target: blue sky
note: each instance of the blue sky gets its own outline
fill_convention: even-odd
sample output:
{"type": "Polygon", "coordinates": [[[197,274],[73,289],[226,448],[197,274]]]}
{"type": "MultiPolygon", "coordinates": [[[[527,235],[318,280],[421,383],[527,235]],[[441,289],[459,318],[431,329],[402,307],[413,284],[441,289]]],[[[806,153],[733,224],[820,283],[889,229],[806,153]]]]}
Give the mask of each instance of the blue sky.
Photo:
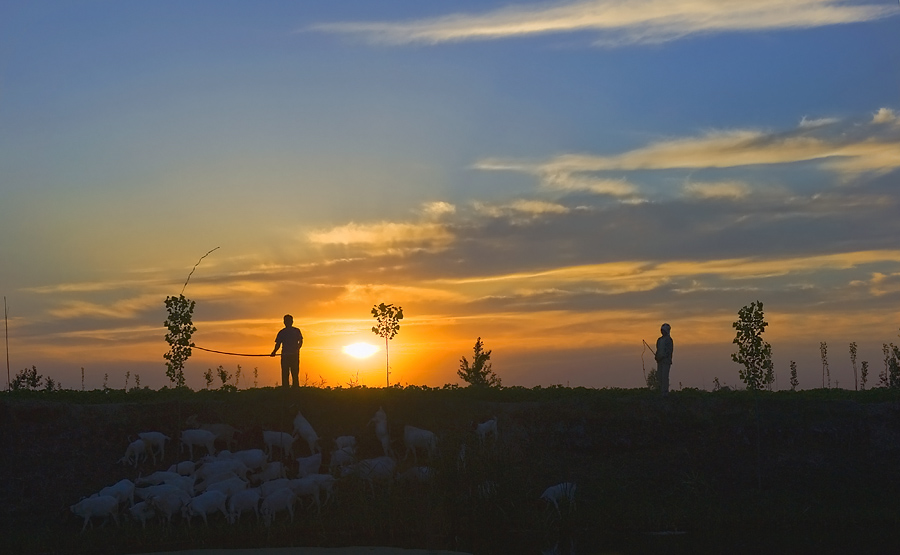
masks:
{"type": "MultiPolygon", "coordinates": [[[[219,246],[198,268],[184,293],[198,302],[196,344],[219,350],[267,353],[284,313],[292,312],[307,337],[303,368],[336,386],[357,370],[367,385],[383,384],[383,359],[348,360],[339,347],[358,341],[375,342],[368,310],[380,301],[403,305],[408,318],[390,348],[394,380],[433,385],[455,382],[458,360],[482,336],[505,383],[635,387],[641,384],[640,339],[653,340],[662,321],[670,321],[677,348],[672,380],[694,388],[738,381],[729,355],[737,309],[757,299],[765,303],[780,384],[785,384],[789,360],[798,360],[802,388],[818,385],[820,341],[829,341],[846,387],[849,341],[860,343],[860,358],[879,370],[882,343],[898,341],[900,286],[897,169],[900,164],[900,6],[896,2],[812,0],[792,2],[601,0],[589,2],[151,2],[0,3],[0,285],[10,307],[10,357],[14,372],[31,364],[74,388],[84,366],[88,388],[129,371],[153,387],[164,385],[164,297],[178,293],[197,258],[219,246]]],[[[211,366],[258,365],[266,386],[275,380],[277,362],[266,359],[225,359],[198,353],[189,362],[189,384],[200,388],[202,371],[211,366]]]]}

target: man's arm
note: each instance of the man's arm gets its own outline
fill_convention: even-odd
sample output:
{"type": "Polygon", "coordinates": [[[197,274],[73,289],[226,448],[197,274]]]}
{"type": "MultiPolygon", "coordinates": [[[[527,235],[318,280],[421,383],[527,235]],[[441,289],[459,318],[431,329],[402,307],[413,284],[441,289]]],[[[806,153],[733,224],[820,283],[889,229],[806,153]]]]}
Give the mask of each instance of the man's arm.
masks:
{"type": "Polygon", "coordinates": [[[275,341],[275,345],[273,350],[270,356],[273,357],[275,356],[282,342],[281,339],[281,332],[279,332],[276,337],[275,341]]]}

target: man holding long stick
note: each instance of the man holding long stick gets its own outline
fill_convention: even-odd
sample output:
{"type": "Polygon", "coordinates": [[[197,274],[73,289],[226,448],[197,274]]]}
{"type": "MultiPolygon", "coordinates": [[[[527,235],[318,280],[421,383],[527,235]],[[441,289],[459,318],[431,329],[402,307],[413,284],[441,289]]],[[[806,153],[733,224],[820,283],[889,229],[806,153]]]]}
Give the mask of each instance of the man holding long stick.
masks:
{"type": "Polygon", "coordinates": [[[657,374],[662,395],[667,395],[669,388],[669,375],[672,362],[672,358],[674,347],[670,332],[671,327],[667,322],[661,325],[661,336],[657,341],[656,346],[655,359],[657,363],[657,374]]]}
{"type": "Polygon", "coordinates": [[[293,387],[299,387],[299,359],[300,349],[303,343],[303,336],[299,329],[293,327],[293,317],[289,314],[284,316],[284,328],[278,332],[275,341],[275,346],[270,356],[274,358],[280,346],[282,349],[281,356],[282,378],[282,384],[285,388],[289,387],[290,382],[289,378],[293,377],[293,387]]]}

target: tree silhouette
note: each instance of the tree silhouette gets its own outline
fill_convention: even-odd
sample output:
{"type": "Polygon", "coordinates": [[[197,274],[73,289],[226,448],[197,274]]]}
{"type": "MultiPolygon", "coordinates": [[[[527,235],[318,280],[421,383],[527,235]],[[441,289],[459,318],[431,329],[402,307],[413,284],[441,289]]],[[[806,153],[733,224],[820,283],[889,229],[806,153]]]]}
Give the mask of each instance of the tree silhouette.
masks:
{"type": "Polygon", "coordinates": [[[484,346],[480,337],[478,337],[474,347],[474,355],[471,366],[465,356],[461,357],[460,362],[460,367],[457,373],[460,378],[472,386],[481,387],[499,387],[501,384],[501,379],[492,371],[490,362],[489,362],[492,350],[484,351],[484,346]]]}
{"type": "Polygon", "coordinates": [[[739,376],[745,384],[748,390],[760,390],[771,385],[774,381],[774,369],[772,360],[771,345],[762,339],[762,334],[768,325],[764,319],[763,304],[759,300],[739,310],[739,318],[733,325],[737,332],[733,343],[738,345],[738,352],[731,355],[733,361],[744,366],[739,372],[739,376]]]}
{"type": "Polygon", "coordinates": [[[386,367],[386,386],[390,388],[390,379],[388,341],[394,337],[399,331],[400,326],[399,321],[403,319],[402,307],[399,306],[395,307],[391,304],[382,303],[374,306],[371,312],[377,321],[377,325],[372,327],[372,332],[385,339],[386,367]]]}

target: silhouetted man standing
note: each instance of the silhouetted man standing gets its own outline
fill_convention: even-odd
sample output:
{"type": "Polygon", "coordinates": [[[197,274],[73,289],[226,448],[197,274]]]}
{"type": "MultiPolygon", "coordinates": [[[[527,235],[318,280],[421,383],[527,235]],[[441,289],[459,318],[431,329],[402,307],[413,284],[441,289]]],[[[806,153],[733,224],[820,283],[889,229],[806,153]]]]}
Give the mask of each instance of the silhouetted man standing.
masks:
{"type": "Polygon", "coordinates": [[[672,338],[670,336],[670,324],[664,323],[661,327],[661,337],[657,339],[656,348],[655,359],[657,363],[657,373],[661,394],[666,395],[669,389],[669,376],[674,346],[672,338]]]}
{"type": "Polygon", "coordinates": [[[280,347],[282,348],[281,357],[281,362],[283,387],[289,387],[289,377],[293,377],[293,387],[299,387],[299,355],[303,342],[303,336],[299,329],[293,327],[293,318],[290,314],[284,315],[284,328],[278,332],[275,341],[275,346],[270,356],[274,357],[280,347]]]}

